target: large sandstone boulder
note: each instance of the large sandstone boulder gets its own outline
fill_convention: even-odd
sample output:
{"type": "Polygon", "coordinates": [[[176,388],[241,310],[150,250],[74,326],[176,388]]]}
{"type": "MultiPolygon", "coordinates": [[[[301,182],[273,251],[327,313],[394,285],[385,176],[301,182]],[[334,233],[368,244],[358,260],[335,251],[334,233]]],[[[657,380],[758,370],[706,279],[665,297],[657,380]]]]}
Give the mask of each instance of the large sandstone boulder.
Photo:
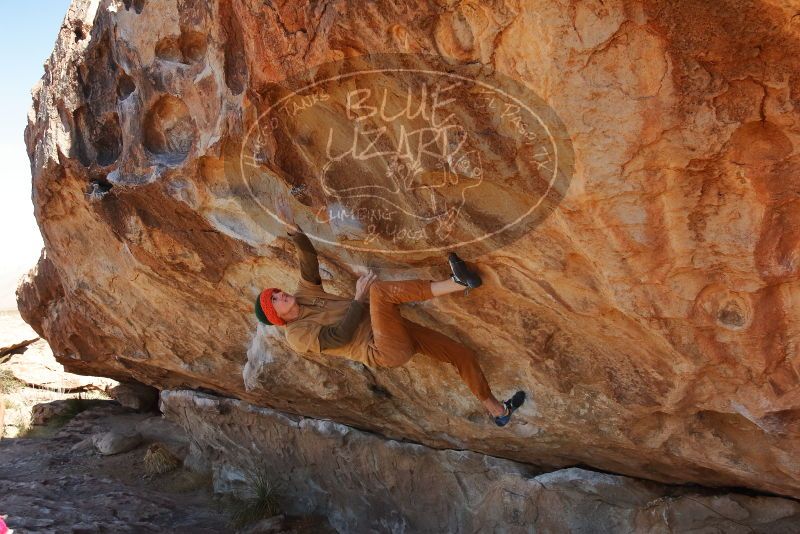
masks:
{"type": "Polygon", "coordinates": [[[326,418],[438,448],[466,449],[542,466],[587,466],[661,481],[747,487],[800,497],[800,353],[798,349],[800,202],[797,198],[800,85],[797,5],[773,0],[692,3],[524,0],[520,2],[389,1],[267,2],[252,0],[74,0],[34,98],[26,140],[33,170],[33,202],[47,248],[31,278],[19,290],[19,309],[69,371],[148,383],[158,388],[203,388],[295,414],[326,418]],[[379,266],[383,279],[444,276],[444,249],[450,244],[479,265],[486,284],[466,297],[458,294],[406,307],[408,317],[458,338],[475,350],[499,396],[523,386],[532,396],[507,429],[493,427],[452,369],[420,356],[403,368],[372,370],[351,361],[292,353],[277,329],[257,327],[251,302],[265,285],[293,289],[298,264],[269,207],[277,197],[290,199],[298,222],[313,238],[322,257],[324,284],[333,293],[351,295],[359,264],[379,266]],[[445,139],[430,112],[398,114],[390,130],[380,130],[377,101],[359,98],[386,88],[392,113],[403,103],[403,87],[420,89],[427,76],[432,88],[442,76],[462,81],[443,108],[456,125],[445,139]],[[398,152],[409,131],[431,134],[422,162],[398,152]],[[386,139],[342,149],[354,137],[390,131],[386,139]],[[326,76],[316,93],[302,84],[326,76]],[[366,52],[402,53],[372,61],[366,52]],[[358,75],[375,65],[394,70],[358,75]],[[399,197],[390,183],[408,186],[399,197]]]}

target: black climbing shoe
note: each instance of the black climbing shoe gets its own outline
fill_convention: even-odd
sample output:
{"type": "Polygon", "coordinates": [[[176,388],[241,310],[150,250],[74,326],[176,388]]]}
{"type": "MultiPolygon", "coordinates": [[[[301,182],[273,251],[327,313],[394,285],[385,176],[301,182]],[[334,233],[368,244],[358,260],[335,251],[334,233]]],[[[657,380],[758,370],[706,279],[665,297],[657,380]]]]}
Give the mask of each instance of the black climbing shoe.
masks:
{"type": "Polygon", "coordinates": [[[509,421],[513,412],[517,409],[524,403],[526,395],[524,391],[517,391],[511,398],[503,402],[503,403],[506,408],[506,412],[502,415],[494,418],[496,425],[501,427],[506,425],[509,421]]]}
{"type": "Polygon", "coordinates": [[[451,252],[448,257],[450,267],[453,273],[451,277],[458,284],[465,286],[469,289],[479,287],[482,283],[481,277],[475,272],[469,269],[464,261],[458,257],[455,253],[451,252]]]}

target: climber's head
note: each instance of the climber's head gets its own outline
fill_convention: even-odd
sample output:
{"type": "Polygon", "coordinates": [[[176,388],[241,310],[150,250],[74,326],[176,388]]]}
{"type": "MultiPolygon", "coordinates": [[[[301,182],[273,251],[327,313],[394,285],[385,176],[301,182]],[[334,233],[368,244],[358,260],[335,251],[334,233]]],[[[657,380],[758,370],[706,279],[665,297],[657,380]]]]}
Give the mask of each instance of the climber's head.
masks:
{"type": "Polygon", "coordinates": [[[270,325],[283,326],[296,314],[295,309],[297,305],[295,297],[277,288],[267,288],[260,293],[255,303],[255,314],[262,323],[270,325]]]}

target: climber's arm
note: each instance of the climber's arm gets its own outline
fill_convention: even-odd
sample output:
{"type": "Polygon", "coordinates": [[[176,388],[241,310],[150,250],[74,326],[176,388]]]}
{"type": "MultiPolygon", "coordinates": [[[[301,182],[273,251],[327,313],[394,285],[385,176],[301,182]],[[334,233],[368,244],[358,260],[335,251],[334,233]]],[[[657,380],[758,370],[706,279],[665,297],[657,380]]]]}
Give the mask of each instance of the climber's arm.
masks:
{"type": "Polygon", "coordinates": [[[362,302],[353,299],[344,317],[337,323],[325,326],[321,329],[318,336],[321,350],[336,348],[343,346],[350,342],[361,320],[365,306],[362,302]]]}
{"type": "Polygon", "coordinates": [[[291,237],[297,250],[300,261],[300,269],[302,279],[316,285],[321,285],[321,278],[319,275],[319,265],[316,251],[308,237],[304,234],[302,230],[295,222],[294,217],[287,201],[283,198],[277,197],[275,201],[275,210],[279,218],[283,223],[286,234],[291,237]]]}
{"type": "Polygon", "coordinates": [[[287,235],[291,237],[297,249],[300,261],[300,265],[301,277],[305,280],[317,285],[321,285],[321,278],[319,274],[319,264],[317,254],[309,238],[304,234],[300,228],[295,225],[294,228],[286,228],[287,235]]]}

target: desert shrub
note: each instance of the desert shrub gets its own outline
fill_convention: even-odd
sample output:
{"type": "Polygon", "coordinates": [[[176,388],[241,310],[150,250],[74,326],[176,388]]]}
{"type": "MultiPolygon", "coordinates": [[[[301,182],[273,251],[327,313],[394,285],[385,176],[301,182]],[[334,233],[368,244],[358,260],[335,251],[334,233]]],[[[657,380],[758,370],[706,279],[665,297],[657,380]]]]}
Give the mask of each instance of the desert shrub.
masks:
{"type": "Polygon", "coordinates": [[[20,389],[25,385],[17,379],[9,369],[0,368],[0,394],[12,394],[20,389]]]}
{"type": "Polygon", "coordinates": [[[229,500],[228,506],[232,524],[235,528],[240,528],[251,523],[280,514],[277,491],[278,487],[273,481],[267,469],[260,467],[245,474],[246,489],[241,498],[233,498],[229,500]]]}
{"type": "Polygon", "coordinates": [[[32,433],[32,429],[33,427],[30,415],[30,413],[23,410],[17,412],[15,420],[13,424],[16,427],[17,431],[16,437],[34,437],[32,433]]]}
{"type": "Polygon", "coordinates": [[[145,471],[149,474],[162,474],[176,469],[180,464],[180,460],[173,455],[162,443],[153,443],[148,448],[143,459],[145,471]]]}

